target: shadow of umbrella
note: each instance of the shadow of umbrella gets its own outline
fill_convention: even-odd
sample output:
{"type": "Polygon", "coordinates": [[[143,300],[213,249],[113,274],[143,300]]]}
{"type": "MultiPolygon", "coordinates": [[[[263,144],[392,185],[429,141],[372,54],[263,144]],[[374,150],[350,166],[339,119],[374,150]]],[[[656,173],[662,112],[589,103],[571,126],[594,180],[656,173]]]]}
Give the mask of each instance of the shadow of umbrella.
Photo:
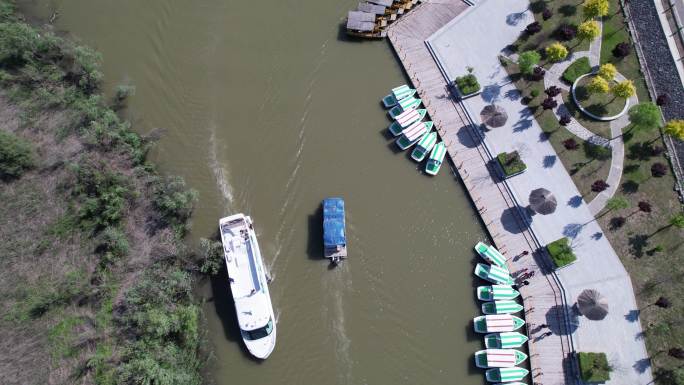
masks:
{"type": "Polygon", "coordinates": [[[579,325],[579,319],[577,314],[572,307],[565,305],[555,305],[549,309],[545,316],[547,325],[552,333],[558,335],[568,335],[574,333],[577,329],[579,325]]]}
{"type": "Polygon", "coordinates": [[[504,210],[501,217],[501,222],[505,230],[513,234],[519,234],[528,229],[532,219],[527,209],[523,207],[516,206],[504,210]]]}
{"type": "Polygon", "coordinates": [[[508,118],[506,111],[499,105],[490,104],[484,107],[480,113],[481,121],[486,125],[493,128],[496,128],[504,126],[508,118]]]}
{"type": "Polygon", "coordinates": [[[544,215],[550,214],[554,212],[557,206],[557,201],[554,195],[549,191],[543,188],[539,188],[534,190],[530,194],[529,198],[530,208],[535,212],[544,215]]]}
{"type": "Polygon", "coordinates": [[[595,289],[586,289],[577,297],[577,306],[580,313],[590,320],[602,320],[607,316],[609,307],[606,299],[595,289]]]}

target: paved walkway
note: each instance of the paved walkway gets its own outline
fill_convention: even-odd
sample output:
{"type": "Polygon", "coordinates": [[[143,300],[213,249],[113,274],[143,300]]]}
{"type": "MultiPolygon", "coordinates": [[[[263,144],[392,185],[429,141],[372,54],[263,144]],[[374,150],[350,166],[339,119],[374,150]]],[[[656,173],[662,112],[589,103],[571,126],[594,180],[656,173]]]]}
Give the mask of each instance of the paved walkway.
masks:
{"type": "MultiPolygon", "coordinates": [[[[517,150],[529,167],[526,172],[508,180],[514,202],[526,202],[531,190],[544,186],[554,192],[559,204],[553,215],[535,215],[527,218],[531,228],[543,245],[562,237],[568,237],[579,260],[557,272],[565,287],[571,304],[584,289],[594,288],[603,293],[610,305],[610,312],[603,321],[589,321],[583,317],[579,317],[569,308],[560,311],[573,317],[572,335],[578,351],[604,351],[615,369],[608,384],[646,384],[652,381],[650,366],[644,343],[638,338],[642,331],[638,318],[638,311],[630,278],[578,190],[528,108],[519,104],[520,93],[511,82],[498,60],[503,48],[514,41],[531,19],[526,0],[497,1],[483,0],[427,39],[441,67],[450,79],[465,73],[468,66],[475,68],[475,73],[484,88],[482,95],[468,99],[464,104],[467,110],[477,113],[486,105],[495,101],[507,111],[510,120],[504,127],[487,130],[483,144],[492,153],[517,150]]],[[[506,225],[506,218],[512,212],[503,210],[496,213],[508,236],[517,239],[518,228],[506,225]]],[[[476,186],[483,199],[496,191],[489,185],[484,187],[476,186]]],[[[544,384],[557,384],[563,381],[541,379],[544,384]]],[[[413,78],[419,70],[415,68],[408,73],[413,78]]],[[[467,142],[458,136],[462,147],[467,147],[467,142]]],[[[486,213],[498,209],[485,206],[486,213]]],[[[536,297],[536,293],[530,293],[532,302],[536,297]]],[[[530,345],[544,344],[544,339],[530,345]]],[[[436,119],[441,131],[443,122],[436,119]]],[[[558,310],[547,312],[552,317],[558,310]]],[[[410,14],[404,25],[412,18],[410,14]]],[[[527,212],[523,206],[520,212],[527,212]]]]}
{"type": "Polygon", "coordinates": [[[529,228],[518,214],[517,204],[511,192],[491,167],[491,156],[481,139],[480,133],[474,129],[463,107],[452,98],[443,75],[425,43],[426,39],[440,28],[466,10],[465,4],[459,0],[442,0],[425,3],[390,27],[388,36],[436,126],[441,137],[447,144],[449,155],[474,203],[494,242],[504,254],[510,257],[509,267],[513,271],[525,268],[535,272],[537,277],[521,289],[525,307],[525,318],[529,327],[527,331],[531,341],[528,345],[532,382],[548,384],[575,383],[572,362],[568,357],[572,350],[561,289],[555,275],[548,274],[542,258],[530,256],[518,259],[513,257],[525,251],[537,250],[539,246],[529,228]],[[538,328],[542,324],[549,324],[557,333],[549,337],[541,337],[543,331],[538,328]]]}

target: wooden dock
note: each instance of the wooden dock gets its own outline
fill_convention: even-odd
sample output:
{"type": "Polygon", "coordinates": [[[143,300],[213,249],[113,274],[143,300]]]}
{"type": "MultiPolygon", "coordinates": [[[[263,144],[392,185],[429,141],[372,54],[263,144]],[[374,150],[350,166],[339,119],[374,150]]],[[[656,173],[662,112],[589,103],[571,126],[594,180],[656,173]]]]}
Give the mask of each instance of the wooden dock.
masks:
{"type": "Polygon", "coordinates": [[[576,364],[573,357],[574,345],[568,329],[572,327],[562,285],[550,268],[545,252],[519,210],[515,197],[506,183],[499,176],[492,155],[488,149],[478,126],[471,119],[466,108],[454,95],[425,41],[440,28],[468,9],[468,5],[461,0],[433,0],[424,2],[410,13],[389,27],[388,37],[407,74],[418,92],[441,137],[447,145],[448,153],[453,165],[497,248],[507,257],[510,270],[514,272],[524,269],[536,272],[527,285],[520,288],[524,304],[528,338],[529,362],[531,371],[529,383],[549,385],[570,384],[578,383],[576,364]],[[548,336],[543,335],[549,331],[553,333],[548,336]],[[521,255],[526,251],[530,253],[526,256],[521,255]]]}

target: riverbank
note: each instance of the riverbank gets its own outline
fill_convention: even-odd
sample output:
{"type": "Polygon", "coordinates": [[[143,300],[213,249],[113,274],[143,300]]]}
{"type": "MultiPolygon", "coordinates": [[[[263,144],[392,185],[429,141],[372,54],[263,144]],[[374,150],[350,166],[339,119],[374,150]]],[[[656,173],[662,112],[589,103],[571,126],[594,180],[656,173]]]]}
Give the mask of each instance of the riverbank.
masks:
{"type": "Polygon", "coordinates": [[[4,315],[0,321],[0,379],[5,384],[84,382],[102,384],[154,382],[200,384],[200,309],[193,295],[196,261],[182,244],[196,196],[181,179],[161,176],[145,158],[153,140],[134,133],[115,111],[125,101],[125,90],[109,101],[101,92],[100,58],[96,52],[27,25],[15,12],[11,2],[0,1],[0,81],[1,161],[4,179],[0,183],[1,214],[0,277],[0,306],[4,315]]]}

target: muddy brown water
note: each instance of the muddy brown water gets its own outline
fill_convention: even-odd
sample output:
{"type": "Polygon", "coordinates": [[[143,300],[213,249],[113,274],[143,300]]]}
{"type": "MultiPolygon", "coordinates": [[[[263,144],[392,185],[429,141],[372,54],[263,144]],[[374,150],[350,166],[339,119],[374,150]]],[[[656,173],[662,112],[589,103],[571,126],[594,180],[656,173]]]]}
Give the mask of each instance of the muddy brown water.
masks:
{"type": "Polygon", "coordinates": [[[205,370],[217,384],[483,384],[483,374],[472,365],[472,352],[482,348],[481,340],[471,333],[471,318],[479,313],[473,290],[474,243],[486,236],[462,188],[446,163],[438,177],[427,177],[405,153],[397,152],[385,129],[390,122],[378,101],[391,87],[407,82],[388,42],[356,42],[345,39],[339,28],[347,11],[357,4],[350,0],[283,1],[75,0],[19,1],[22,11],[46,21],[56,12],[55,30],[68,33],[102,52],[106,91],[110,94],[117,84],[132,84],[137,88],[127,113],[141,134],[160,127],[166,132],[150,156],[164,171],[181,175],[201,194],[189,241],[214,234],[219,217],[242,210],[253,217],[266,264],[272,276],[271,293],[277,317],[277,344],[272,356],[263,363],[250,359],[239,339],[231,297],[221,277],[202,288],[209,328],[207,338],[214,353],[205,370]],[[321,256],[320,200],[327,196],[342,196],[346,199],[349,260],[332,270],[321,256]]]}

